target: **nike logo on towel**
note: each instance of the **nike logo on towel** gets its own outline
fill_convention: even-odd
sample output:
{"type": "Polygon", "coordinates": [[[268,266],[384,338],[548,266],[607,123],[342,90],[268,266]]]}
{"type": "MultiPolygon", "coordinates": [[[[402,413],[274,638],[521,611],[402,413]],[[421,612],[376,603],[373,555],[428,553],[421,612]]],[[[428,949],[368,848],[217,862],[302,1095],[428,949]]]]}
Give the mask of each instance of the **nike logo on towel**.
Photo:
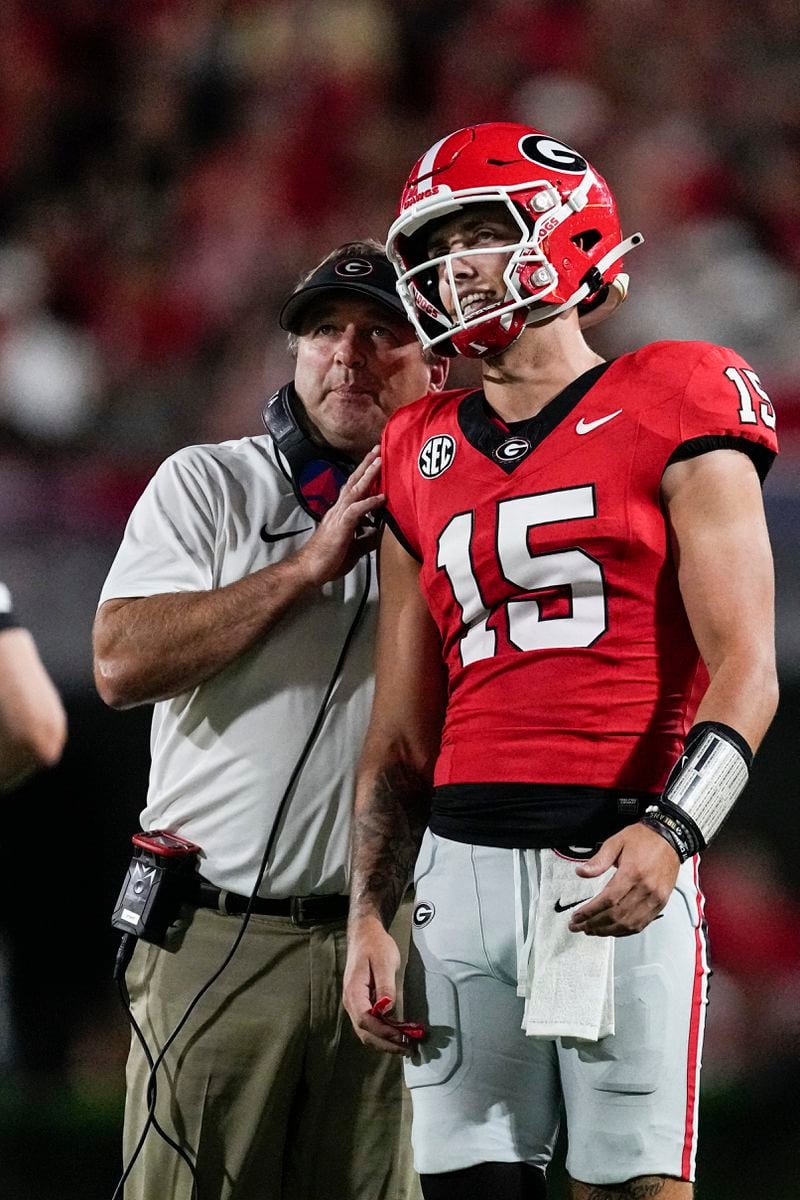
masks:
{"type": "Polygon", "coordinates": [[[591,899],[591,897],[586,897],[576,901],[562,905],[560,901],[555,901],[554,910],[559,913],[566,911],[591,899]]]}
{"type": "Polygon", "coordinates": [[[299,535],[310,530],[312,527],[304,527],[300,529],[285,531],[277,533],[273,533],[269,532],[268,528],[265,524],[260,531],[260,538],[266,543],[272,543],[299,535]]]}
{"type": "Polygon", "coordinates": [[[612,413],[592,421],[587,421],[582,417],[576,425],[575,430],[577,434],[582,435],[590,432],[621,414],[623,410],[620,409],[612,413]]]}

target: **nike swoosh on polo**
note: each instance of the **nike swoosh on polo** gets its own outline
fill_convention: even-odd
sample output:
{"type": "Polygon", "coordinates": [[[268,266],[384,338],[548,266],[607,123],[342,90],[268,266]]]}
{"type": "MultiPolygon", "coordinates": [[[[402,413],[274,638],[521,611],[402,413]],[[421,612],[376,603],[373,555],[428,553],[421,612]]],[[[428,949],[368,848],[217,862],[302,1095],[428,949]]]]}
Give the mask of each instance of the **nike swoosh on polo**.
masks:
{"type": "Polygon", "coordinates": [[[260,531],[260,538],[266,543],[272,543],[299,535],[310,530],[312,527],[304,527],[300,529],[286,531],[275,533],[271,533],[265,524],[260,531]]]}
{"type": "Polygon", "coordinates": [[[577,423],[575,429],[577,434],[582,435],[590,432],[621,414],[623,410],[621,409],[612,413],[588,422],[582,417],[577,423]]]}
{"type": "Polygon", "coordinates": [[[566,911],[591,899],[591,897],[586,897],[563,905],[557,900],[554,906],[554,910],[559,913],[566,911]]]}

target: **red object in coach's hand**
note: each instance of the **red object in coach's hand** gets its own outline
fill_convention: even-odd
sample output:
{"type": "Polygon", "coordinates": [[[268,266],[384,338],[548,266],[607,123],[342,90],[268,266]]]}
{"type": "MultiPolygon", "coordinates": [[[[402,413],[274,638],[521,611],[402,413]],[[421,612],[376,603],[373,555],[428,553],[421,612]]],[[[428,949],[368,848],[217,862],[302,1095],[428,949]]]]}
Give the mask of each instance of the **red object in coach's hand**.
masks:
{"type": "Polygon", "coordinates": [[[384,996],[379,998],[371,1007],[369,1011],[370,1015],[376,1016],[383,1022],[414,1040],[418,1041],[424,1038],[427,1031],[421,1023],[396,1020],[384,1014],[392,1005],[392,998],[384,996]]]}

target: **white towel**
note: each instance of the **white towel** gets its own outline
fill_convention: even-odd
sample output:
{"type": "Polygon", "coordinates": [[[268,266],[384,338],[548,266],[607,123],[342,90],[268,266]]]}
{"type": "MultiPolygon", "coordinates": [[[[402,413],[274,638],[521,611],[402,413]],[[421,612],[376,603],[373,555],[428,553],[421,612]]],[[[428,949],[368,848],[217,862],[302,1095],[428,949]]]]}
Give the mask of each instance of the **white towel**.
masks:
{"type": "Polygon", "coordinates": [[[597,878],[587,879],[575,875],[576,859],[566,859],[552,850],[515,852],[515,888],[517,915],[518,994],[526,998],[522,1027],[528,1036],[547,1038],[564,1037],[594,1042],[614,1033],[614,938],[589,936],[569,931],[569,920],[575,908],[598,893],[615,872],[613,867],[597,878]],[[537,874],[537,854],[539,858],[539,884],[537,898],[530,882],[537,874]]]}

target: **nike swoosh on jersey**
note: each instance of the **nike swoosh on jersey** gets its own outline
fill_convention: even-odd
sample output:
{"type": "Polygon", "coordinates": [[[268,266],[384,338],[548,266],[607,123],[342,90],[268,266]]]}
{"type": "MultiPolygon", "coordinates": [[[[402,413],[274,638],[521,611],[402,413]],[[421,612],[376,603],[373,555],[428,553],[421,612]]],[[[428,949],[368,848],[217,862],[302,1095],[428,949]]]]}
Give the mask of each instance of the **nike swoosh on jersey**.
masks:
{"type": "Polygon", "coordinates": [[[563,905],[557,900],[554,906],[554,910],[559,913],[566,911],[591,899],[591,897],[587,897],[563,905]]]}
{"type": "Polygon", "coordinates": [[[300,529],[285,531],[277,533],[271,533],[265,524],[260,531],[260,538],[266,543],[272,543],[299,535],[310,530],[312,527],[304,527],[300,529]]]}
{"type": "Polygon", "coordinates": [[[582,416],[577,423],[575,429],[577,434],[582,435],[590,432],[621,414],[623,410],[621,409],[592,421],[587,422],[582,416]]]}

